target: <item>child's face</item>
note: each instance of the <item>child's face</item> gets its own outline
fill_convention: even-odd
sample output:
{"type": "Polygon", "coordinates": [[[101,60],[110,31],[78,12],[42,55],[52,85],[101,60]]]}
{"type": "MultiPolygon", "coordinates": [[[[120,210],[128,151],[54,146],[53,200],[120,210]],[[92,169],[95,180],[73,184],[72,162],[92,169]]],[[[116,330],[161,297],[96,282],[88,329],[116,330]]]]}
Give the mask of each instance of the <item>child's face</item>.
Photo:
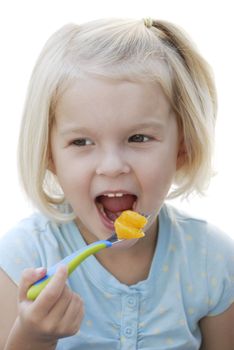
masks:
{"type": "Polygon", "coordinates": [[[55,119],[51,132],[52,168],[57,176],[66,198],[71,205],[79,221],[83,224],[85,231],[99,239],[107,238],[113,230],[113,221],[121,210],[132,209],[142,213],[158,212],[169,190],[175,174],[178,160],[179,138],[176,119],[164,94],[159,85],[148,83],[135,83],[127,81],[116,81],[88,78],[77,80],[63,95],[56,106],[55,119]]]}

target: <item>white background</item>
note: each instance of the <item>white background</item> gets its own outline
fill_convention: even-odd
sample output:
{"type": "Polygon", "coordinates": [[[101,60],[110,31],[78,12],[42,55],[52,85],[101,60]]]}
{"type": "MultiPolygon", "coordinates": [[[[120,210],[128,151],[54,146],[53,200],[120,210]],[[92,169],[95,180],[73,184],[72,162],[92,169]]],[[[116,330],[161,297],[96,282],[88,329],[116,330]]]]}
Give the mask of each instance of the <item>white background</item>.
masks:
{"type": "Polygon", "coordinates": [[[78,23],[102,17],[124,17],[137,18],[150,17],[172,21],[186,29],[214,70],[219,99],[219,108],[216,137],[216,152],[215,163],[217,174],[213,180],[205,198],[193,198],[188,202],[176,202],[181,208],[203,217],[219,226],[234,238],[233,222],[233,204],[234,191],[233,187],[234,169],[233,163],[234,137],[234,91],[233,87],[234,77],[234,56],[233,49],[234,43],[233,36],[234,32],[233,9],[231,9],[231,1],[199,0],[194,1],[184,0],[171,1],[167,0],[146,0],[142,1],[120,0],[74,1],[70,0],[42,0],[38,1],[28,0],[13,1],[8,0],[0,3],[0,109],[1,113],[0,140],[0,191],[1,195],[0,206],[0,235],[4,234],[7,230],[19,220],[30,213],[32,209],[22,193],[18,182],[16,162],[16,151],[19,126],[27,85],[34,63],[42,47],[49,36],[61,26],[69,22],[74,22],[78,23]]]}

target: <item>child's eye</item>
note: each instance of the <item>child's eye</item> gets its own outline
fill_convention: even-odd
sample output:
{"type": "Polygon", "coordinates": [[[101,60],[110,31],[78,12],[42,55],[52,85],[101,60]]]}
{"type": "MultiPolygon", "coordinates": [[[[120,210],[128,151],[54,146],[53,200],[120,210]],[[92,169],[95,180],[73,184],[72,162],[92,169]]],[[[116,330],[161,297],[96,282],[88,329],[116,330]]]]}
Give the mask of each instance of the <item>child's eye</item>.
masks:
{"type": "Polygon", "coordinates": [[[83,138],[79,138],[74,140],[70,143],[73,145],[80,147],[90,145],[94,144],[93,143],[90,139],[83,138]]]}
{"type": "Polygon", "coordinates": [[[136,135],[131,135],[133,136],[129,137],[128,142],[138,142],[138,143],[150,141],[148,140],[152,139],[148,136],[141,134],[134,134],[136,135]]]}

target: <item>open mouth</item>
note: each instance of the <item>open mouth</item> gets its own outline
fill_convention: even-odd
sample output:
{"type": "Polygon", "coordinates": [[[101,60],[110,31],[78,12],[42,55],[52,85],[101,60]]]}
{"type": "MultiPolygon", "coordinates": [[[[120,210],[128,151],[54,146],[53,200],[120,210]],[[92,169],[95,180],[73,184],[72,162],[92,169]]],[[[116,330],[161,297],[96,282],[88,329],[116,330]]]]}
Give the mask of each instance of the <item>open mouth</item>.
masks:
{"type": "Polygon", "coordinates": [[[117,192],[119,193],[109,192],[96,197],[95,201],[99,212],[105,224],[109,227],[113,228],[114,221],[115,221],[118,216],[125,210],[134,210],[136,206],[137,195],[126,193],[117,192]]]}

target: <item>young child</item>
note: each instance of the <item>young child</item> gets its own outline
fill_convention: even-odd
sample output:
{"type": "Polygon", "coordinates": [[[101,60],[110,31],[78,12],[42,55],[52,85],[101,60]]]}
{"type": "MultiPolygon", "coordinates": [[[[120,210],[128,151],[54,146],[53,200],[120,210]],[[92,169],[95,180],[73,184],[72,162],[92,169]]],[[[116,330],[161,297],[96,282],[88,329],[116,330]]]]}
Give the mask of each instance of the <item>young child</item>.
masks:
{"type": "Polygon", "coordinates": [[[66,25],[50,38],[40,56],[32,75],[23,118],[19,146],[19,167],[24,189],[38,210],[34,215],[22,221],[2,238],[0,244],[0,284],[0,347],[6,350],[36,349],[81,350],[160,350],[176,349],[183,350],[234,350],[234,244],[232,239],[207,222],[181,212],[165,203],[166,199],[195,192],[202,193],[212,174],[211,158],[216,110],[216,94],[209,66],[196,50],[181,29],[171,23],[149,19],[141,20],[108,19],[95,21],[81,25],[66,25]],[[28,300],[26,294],[31,285],[46,274],[46,269],[74,251],[92,242],[109,237],[114,229],[113,221],[126,209],[152,215],[144,238],[128,242],[120,247],[105,249],[84,261],[67,280],[67,269],[63,265],[34,302],[28,300]]]}

